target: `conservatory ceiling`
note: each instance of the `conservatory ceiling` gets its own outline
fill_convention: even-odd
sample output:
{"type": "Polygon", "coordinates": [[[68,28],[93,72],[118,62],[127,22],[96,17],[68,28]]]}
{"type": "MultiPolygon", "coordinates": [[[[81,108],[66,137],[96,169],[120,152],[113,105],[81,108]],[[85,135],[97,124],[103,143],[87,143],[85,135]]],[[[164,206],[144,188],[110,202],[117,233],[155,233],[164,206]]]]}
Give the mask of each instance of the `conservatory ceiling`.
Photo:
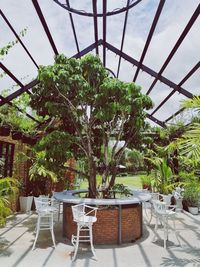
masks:
{"type": "Polygon", "coordinates": [[[142,92],[149,95],[154,103],[154,108],[147,113],[147,120],[152,124],[164,127],[169,123],[174,123],[184,117],[190,116],[179,107],[182,100],[199,94],[200,74],[200,1],[196,0],[120,0],[40,0],[1,0],[0,7],[0,47],[3,47],[15,39],[19,41],[0,62],[1,72],[6,74],[0,79],[0,93],[10,87],[10,93],[7,97],[0,96],[0,105],[11,103],[13,99],[27,90],[30,94],[32,89],[38,82],[36,78],[39,65],[53,64],[55,54],[63,53],[68,57],[80,57],[88,53],[97,54],[101,57],[103,63],[110,72],[111,77],[115,76],[124,81],[133,81],[142,87],[142,92]],[[28,29],[24,37],[19,34],[24,28],[28,29]]]}

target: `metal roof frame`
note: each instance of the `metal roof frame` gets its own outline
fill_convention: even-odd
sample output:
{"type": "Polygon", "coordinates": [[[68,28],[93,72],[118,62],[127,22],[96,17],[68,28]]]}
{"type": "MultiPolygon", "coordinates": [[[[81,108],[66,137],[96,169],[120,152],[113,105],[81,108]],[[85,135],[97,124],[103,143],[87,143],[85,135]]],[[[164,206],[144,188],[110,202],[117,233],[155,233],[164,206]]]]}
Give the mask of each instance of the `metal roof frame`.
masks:
{"type": "MultiPolygon", "coordinates": [[[[185,82],[200,68],[200,61],[198,61],[194,67],[185,75],[181,81],[177,84],[165,77],[163,73],[195,22],[200,14],[200,3],[197,7],[177,41],[159,71],[157,72],[151,68],[143,64],[144,59],[152,39],[166,0],[162,0],[158,1],[158,6],[143,49],[139,61],[124,52],[123,49],[126,32],[126,28],[128,19],[128,14],[133,7],[141,2],[141,0],[135,1],[127,0],[126,7],[117,10],[107,11],[107,0],[102,0],[102,13],[97,13],[97,0],[91,0],[92,4],[92,13],[85,12],[73,9],[70,4],[70,0],[65,0],[66,4],[61,4],[61,1],[57,0],[52,0],[57,4],[65,8],[68,12],[77,52],[73,57],[78,58],[86,54],[95,49],[97,55],[99,55],[99,47],[102,46],[103,52],[103,63],[106,68],[107,55],[106,51],[107,49],[119,56],[119,58],[116,77],[120,76],[119,75],[121,64],[121,58],[127,61],[132,65],[137,66],[133,79],[134,83],[137,79],[138,75],[141,70],[155,78],[153,82],[147,91],[147,96],[153,89],[158,80],[172,89],[171,91],[152,112],[151,114],[147,114],[147,118],[151,120],[162,127],[166,127],[166,123],[183,111],[184,109],[179,110],[163,121],[158,120],[155,116],[156,112],[177,92],[189,98],[193,97],[192,93],[182,87],[185,82]],[[94,43],[80,51],[79,43],[72,13],[89,17],[93,17],[94,39],[94,43]],[[119,49],[107,42],[107,17],[118,14],[124,12],[125,12],[124,22],[121,41],[119,49]],[[98,29],[98,17],[102,17],[103,34],[102,39],[99,38],[98,29]]],[[[16,83],[20,86],[20,88],[6,97],[0,96],[0,106],[6,103],[12,105],[12,100],[25,92],[31,93],[28,91],[39,83],[36,79],[25,85],[22,84],[16,77],[4,64],[0,62],[0,68],[16,83]]],[[[55,56],[59,54],[58,50],[40,6],[38,0],[32,0],[33,5],[39,18],[55,56]]],[[[2,10],[0,10],[0,14],[29,57],[37,69],[38,66],[32,55],[28,50],[2,10]]],[[[114,72],[111,70],[109,71],[115,76],[114,72]]],[[[16,107],[19,111],[21,110],[17,107],[16,107]]]]}

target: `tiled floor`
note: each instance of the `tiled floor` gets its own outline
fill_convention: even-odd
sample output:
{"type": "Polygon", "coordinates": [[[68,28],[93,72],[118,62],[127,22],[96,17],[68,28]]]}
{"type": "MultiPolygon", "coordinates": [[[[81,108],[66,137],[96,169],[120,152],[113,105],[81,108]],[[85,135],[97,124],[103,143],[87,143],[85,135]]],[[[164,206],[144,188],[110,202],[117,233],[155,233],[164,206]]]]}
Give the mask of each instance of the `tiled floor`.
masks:
{"type": "Polygon", "coordinates": [[[186,212],[177,214],[177,227],[179,234],[181,245],[180,247],[173,232],[170,233],[166,251],[163,247],[163,239],[162,241],[163,232],[159,229],[160,238],[154,243],[152,241],[154,234],[155,219],[153,218],[150,226],[144,225],[144,233],[142,238],[135,243],[111,246],[95,245],[98,262],[92,258],[92,253],[85,246],[78,253],[77,260],[74,262],[71,261],[71,253],[73,248],[69,241],[62,237],[62,222],[55,223],[55,231],[57,246],[55,250],[52,246],[51,236],[49,232],[42,232],[40,235],[34,251],[31,250],[34,239],[34,232],[37,214],[17,214],[9,218],[5,228],[0,229],[0,267],[41,267],[45,266],[54,267],[76,267],[91,267],[95,266],[108,267],[138,267],[142,266],[153,267],[162,266],[166,267],[171,266],[177,266],[200,267],[200,214],[195,216],[186,212]]]}

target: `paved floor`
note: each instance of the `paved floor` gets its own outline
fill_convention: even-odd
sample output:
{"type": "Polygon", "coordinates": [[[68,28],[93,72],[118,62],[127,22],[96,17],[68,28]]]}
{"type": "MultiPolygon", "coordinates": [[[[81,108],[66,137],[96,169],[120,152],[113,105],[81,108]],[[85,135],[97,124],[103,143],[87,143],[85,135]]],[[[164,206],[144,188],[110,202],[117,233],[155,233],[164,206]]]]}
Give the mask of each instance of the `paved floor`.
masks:
{"type": "Polygon", "coordinates": [[[166,251],[163,247],[163,232],[159,229],[160,238],[154,243],[152,241],[154,234],[155,219],[154,217],[150,226],[144,225],[144,233],[142,239],[130,244],[124,244],[120,246],[95,246],[98,261],[94,260],[89,249],[83,247],[79,253],[75,262],[71,262],[71,253],[73,249],[69,241],[62,237],[62,223],[56,223],[55,228],[55,232],[57,245],[56,249],[53,248],[50,233],[45,231],[42,232],[37,243],[34,251],[31,250],[34,239],[34,232],[36,220],[36,214],[17,214],[9,218],[5,228],[0,229],[0,267],[42,267],[46,266],[51,267],[99,267],[97,266],[106,267],[153,267],[162,266],[166,267],[171,266],[183,266],[200,267],[200,214],[195,216],[186,212],[177,214],[177,227],[180,237],[181,246],[179,246],[177,241],[173,232],[170,233],[166,251]]]}

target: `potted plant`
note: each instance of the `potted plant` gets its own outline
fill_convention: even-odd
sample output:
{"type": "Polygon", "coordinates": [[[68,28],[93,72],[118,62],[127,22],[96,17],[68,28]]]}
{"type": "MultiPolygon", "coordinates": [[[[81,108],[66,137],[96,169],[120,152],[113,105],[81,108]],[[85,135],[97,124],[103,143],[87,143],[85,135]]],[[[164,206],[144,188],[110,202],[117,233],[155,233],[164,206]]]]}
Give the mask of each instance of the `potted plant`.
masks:
{"type": "Polygon", "coordinates": [[[31,211],[32,204],[33,200],[33,196],[21,196],[19,197],[20,205],[20,211],[22,212],[26,212],[26,213],[31,211]]]}
{"type": "MultiPolygon", "coordinates": [[[[11,135],[13,140],[18,140],[23,139],[23,142],[28,144],[33,145],[37,142],[36,138],[34,138],[36,121],[28,117],[26,113],[28,112],[27,107],[30,100],[30,98],[28,94],[23,94],[18,98],[14,100],[13,99],[13,104],[14,105],[10,106],[6,104],[1,107],[0,108],[0,123],[3,127],[0,127],[0,134],[5,136],[10,134],[11,127],[12,128],[11,135]],[[20,106],[20,112],[18,108],[17,107],[20,106]]],[[[7,93],[6,91],[4,94],[7,93]]]]}
{"type": "Polygon", "coordinates": [[[142,188],[144,189],[151,190],[151,177],[148,175],[141,175],[140,178],[142,184],[142,188]]]}
{"type": "Polygon", "coordinates": [[[22,138],[22,142],[26,144],[33,145],[35,144],[31,136],[27,134],[23,133],[22,138]]]}
{"type": "Polygon", "coordinates": [[[198,214],[198,208],[200,196],[200,186],[198,182],[194,182],[187,185],[184,190],[183,198],[186,203],[187,203],[188,209],[191,214],[196,215],[198,214]]]}
{"type": "Polygon", "coordinates": [[[30,191],[27,187],[27,185],[24,180],[21,184],[20,191],[20,195],[19,199],[20,205],[20,211],[22,212],[26,212],[26,213],[31,211],[32,204],[33,200],[32,191],[30,191]]]}
{"type": "Polygon", "coordinates": [[[12,113],[11,114],[9,119],[11,126],[12,124],[12,128],[11,135],[13,140],[20,140],[22,137],[22,130],[20,128],[21,122],[21,118],[18,114],[18,116],[12,113]]]}
{"type": "Polygon", "coordinates": [[[0,107],[0,135],[3,136],[9,136],[10,134],[11,127],[9,123],[8,117],[9,109],[8,105],[3,105],[5,106],[0,107]]]}
{"type": "Polygon", "coordinates": [[[2,124],[0,127],[0,135],[3,136],[9,136],[10,134],[11,127],[7,124],[2,124]]]}

